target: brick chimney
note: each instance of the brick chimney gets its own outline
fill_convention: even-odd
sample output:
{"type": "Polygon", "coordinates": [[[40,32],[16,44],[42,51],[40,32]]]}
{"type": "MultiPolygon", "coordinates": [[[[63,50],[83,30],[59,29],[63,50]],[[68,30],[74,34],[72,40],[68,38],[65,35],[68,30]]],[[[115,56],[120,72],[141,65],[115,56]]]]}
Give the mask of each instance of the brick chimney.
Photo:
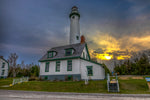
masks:
{"type": "Polygon", "coordinates": [[[4,59],[3,58],[3,56],[0,56],[0,58],[4,59]]]}
{"type": "Polygon", "coordinates": [[[83,34],[81,37],[81,41],[79,42],[82,43],[80,44],[85,43],[85,38],[83,34]]]}

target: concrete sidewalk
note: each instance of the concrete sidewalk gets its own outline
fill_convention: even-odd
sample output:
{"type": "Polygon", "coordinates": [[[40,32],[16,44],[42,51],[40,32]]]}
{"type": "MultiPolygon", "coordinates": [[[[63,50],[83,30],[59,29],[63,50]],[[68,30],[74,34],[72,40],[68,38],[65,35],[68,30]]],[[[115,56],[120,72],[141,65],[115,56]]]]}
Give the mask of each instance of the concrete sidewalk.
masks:
{"type": "Polygon", "coordinates": [[[72,93],[56,92],[46,92],[30,91],[25,91],[9,90],[0,90],[0,100],[36,100],[34,99],[39,100],[43,100],[41,99],[46,100],[150,100],[150,94],[107,94],[91,93],[72,93]]]}

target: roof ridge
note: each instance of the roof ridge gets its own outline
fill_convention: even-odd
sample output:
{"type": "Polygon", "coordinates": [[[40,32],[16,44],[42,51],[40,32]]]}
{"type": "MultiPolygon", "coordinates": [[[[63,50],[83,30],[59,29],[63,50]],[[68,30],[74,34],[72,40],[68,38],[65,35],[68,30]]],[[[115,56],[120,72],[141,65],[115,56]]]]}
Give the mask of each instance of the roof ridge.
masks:
{"type": "Polygon", "coordinates": [[[62,46],[54,47],[48,50],[48,51],[40,60],[40,61],[45,60],[49,60],[47,59],[51,60],[49,59],[53,60],[52,59],[60,58],[64,58],[68,57],[66,58],[70,57],[74,57],[81,56],[81,54],[83,50],[86,45],[86,43],[81,43],[83,44],[79,43],[76,43],[78,44],[74,44],[62,46]],[[67,49],[68,48],[74,48],[75,50],[75,52],[70,56],[66,56],[65,53],[65,49],[67,49]],[[56,51],[57,53],[57,55],[51,58],[47,58],[47,55],[49,51],[56,51]]]}
{"type": "MultiPolygon", "coordinates": [[[[53,47],[50,49],[59,48],[70,46],[72,45],[72,46],[81,44],[81,43],[77,43],[75,44],[64,45],[62,46],[53,47]]],[[[82,43],[82,44],[86,44],[84,43],[82,43]]]]}

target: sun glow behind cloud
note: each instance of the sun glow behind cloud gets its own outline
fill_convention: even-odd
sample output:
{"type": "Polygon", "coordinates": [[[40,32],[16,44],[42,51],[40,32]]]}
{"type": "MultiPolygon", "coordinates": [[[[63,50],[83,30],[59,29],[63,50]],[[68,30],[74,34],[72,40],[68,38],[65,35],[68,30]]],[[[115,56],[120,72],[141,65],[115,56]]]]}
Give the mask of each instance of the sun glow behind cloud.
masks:
{"type": "Polygon", "coordinates": [[[106,54],[107,53],[103,54],[98,54],[97,53],[96,58],[104,60],[108,60],[112,59],[112,55],[106,54]]]}
{"type": "Polygon", "coordinates": [[[92,43],[88,45],[93,49],[90,49],[90,52],[91,56],[92,56],[98,59],[103,60],[109,60],[114,59],[121,60],[128,59],[132,56],[132,52],[135,52],[146,49],[150,49],[150,45],[149,47],[150,41],[150,35],[138,37],[134,36],[130,36],[122,37],[118,39],[116,39],[116,38],[112,36],[107,33],[104,34],[104,33],[98,31],[96,32],[97,34],[93,36],[90,36],[90,38],[92,42],[92,43]],[[94,48],[95,47],[97,48],[94,48]]]}

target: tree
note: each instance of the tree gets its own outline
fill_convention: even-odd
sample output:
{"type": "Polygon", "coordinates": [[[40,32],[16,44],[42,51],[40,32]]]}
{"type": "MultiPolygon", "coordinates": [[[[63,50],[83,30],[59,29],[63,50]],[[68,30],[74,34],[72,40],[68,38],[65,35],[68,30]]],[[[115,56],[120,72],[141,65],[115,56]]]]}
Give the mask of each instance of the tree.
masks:
{"type": "Polygon", "coordinates": [[[105,75],[107,75],[108,72],[110,76],[111,74],[111,72],[110,71],[104,63],[101,65],[104,67],[105,71],[105,75]]]}
{"type": "Polygon", "coordinates": [[[40,76],[39,75],[39,66],[35,65],[30,68],[31,72],[31,76],[36,77],[40,76]]]}
{"type": "Polygon", "coordinates": [[[143,54],[139,59],[136,59],[136,61],[131,63],[129,60],[127,61],[123,64],[119,66],[118,66],[114,69],[116,73],[117,72],[120,73],[122,75],[126,75],[124,74],[128,75],[126,74],[131,75],[150,75],[150,65],[149,60],[147,56],[148,55],[143,54]]]}
{"type": "MultiPolygon", "coordinates": [[[[19,56],[15,53],[11,53],[8,59],[9,64],[10,68],[10,70],[13,72],[8,74],[11,75],[14,77],[16,77],[16,69],[17,65],[16,67],[17,64],[16,64],[18,57],[19,56]]],[[[10,72],[10,71],[9,70],[9,72],[10,72]]]]}

